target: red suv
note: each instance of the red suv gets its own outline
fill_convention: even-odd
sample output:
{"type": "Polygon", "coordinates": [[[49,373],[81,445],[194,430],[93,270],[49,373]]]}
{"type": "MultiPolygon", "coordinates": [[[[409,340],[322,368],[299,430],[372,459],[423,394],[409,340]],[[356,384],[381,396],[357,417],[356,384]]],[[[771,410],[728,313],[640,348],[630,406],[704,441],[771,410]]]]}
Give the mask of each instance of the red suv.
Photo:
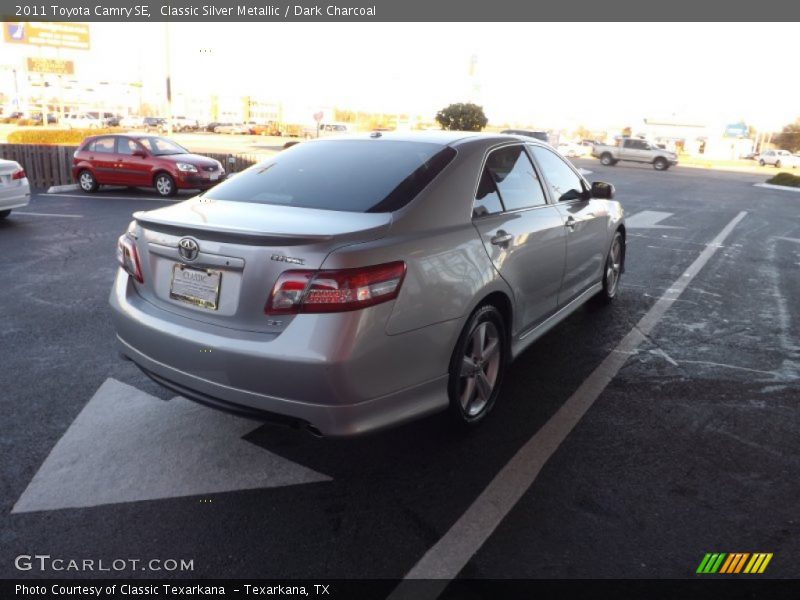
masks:
{"type": "Polygon", "coordinates": [[[194,154],[170,140],[162,137],[145,135],[99,135],[86,138],[74,155],[72,170],[73,178],[84,192],[91,193],[97,191],[100,185],[118,185],[144,187],[154,187],[160,196],[174,196],[178,189],[195,189],[206,190],[224,179],[225,173],[220,162],[210,158],[194,154]]]}

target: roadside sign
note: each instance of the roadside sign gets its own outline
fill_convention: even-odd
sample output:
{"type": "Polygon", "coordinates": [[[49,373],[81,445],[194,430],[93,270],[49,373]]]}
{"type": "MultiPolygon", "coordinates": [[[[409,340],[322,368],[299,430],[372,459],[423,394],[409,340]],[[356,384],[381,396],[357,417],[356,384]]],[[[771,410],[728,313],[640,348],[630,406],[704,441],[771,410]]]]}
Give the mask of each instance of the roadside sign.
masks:
{"type": "Polygon", "coordinates": [[[3,38],[5,42],[15,44],[23,44],[45,46],[70,49],[89,50],[90,44],[89,25],[82,23],[50,22],[4,22],[3,27],[3,38]]]}
{"type": "Polygon", "coordinates": [[[320,122],[322,119],[324,115],[325,114],[321,111],[313,113],[313,117],[316,122],[320,122]]]}
{"type": "Polygon", "coordinates": [[[66,60],[43,58],[35,58],[27,57],[27,68],[28,72],[45,74],[74,75],[74,62],[70,60],[66,60]]]}

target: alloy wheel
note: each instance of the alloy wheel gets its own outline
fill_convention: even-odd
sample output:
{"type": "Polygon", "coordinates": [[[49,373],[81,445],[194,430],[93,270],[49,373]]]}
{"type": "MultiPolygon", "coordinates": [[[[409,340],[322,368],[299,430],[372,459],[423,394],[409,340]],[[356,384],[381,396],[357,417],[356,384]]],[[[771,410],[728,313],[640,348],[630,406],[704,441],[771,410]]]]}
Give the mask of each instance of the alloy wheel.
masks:
{"type": "Polygon", "coordinates": [[[481,413],[486,407],[491,397],[498,379],[501,361],[500,335],[495,324],[490,321],[485,321],[478,324],[471,334],[462,359],[460,373],[460,388],[459,401],[465,416],[471,418],[481,413]]]}

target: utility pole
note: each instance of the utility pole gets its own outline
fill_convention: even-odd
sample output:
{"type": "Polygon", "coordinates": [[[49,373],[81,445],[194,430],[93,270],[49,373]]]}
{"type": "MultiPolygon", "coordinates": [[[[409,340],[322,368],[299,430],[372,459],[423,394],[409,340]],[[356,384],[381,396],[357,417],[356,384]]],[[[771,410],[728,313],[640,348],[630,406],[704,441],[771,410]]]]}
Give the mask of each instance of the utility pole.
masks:
{"type": "Polygon", "coordinates": [[[173,133],[172,126],[173,122],[172,113],[172,101],[171,78],[170,36],[169,21],[165,22],[165,42],[166,76],[166,87],[167,109],[167,135],[171,137],[173,133]]]}

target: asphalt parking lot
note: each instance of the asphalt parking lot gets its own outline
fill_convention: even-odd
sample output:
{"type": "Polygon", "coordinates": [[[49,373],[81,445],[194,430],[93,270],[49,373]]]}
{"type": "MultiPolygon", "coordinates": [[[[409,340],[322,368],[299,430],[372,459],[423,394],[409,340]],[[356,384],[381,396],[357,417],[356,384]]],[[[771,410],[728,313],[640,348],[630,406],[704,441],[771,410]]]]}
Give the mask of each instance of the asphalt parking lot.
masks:
{"type": "Polygon", "coordinates": [[[192,559],[191,572],[120,570],[125,577],[400,578],[410,572],[462,578],[691,578],[706,552],[773,552],[765,577],[800,578],[797,482],[800,477],[800,194],[753,187],[763,176],[676,168],[663,173],[644,166],[601,167],[598,162],[577,160],[597,180],[613,182],[629,219],[628,255],[621,296],[610,308],[583,308],[540,340],[512,366],[494,413],[482,427],[466,434],[450,427],[443,415],[352,441],[319,439],[299,430],[232,417],[196,406],[157,386],[117,355],[106,300],[116,268],[114,244],[135,211],[164,205],[148,192],[36,194],[30,206],[0,223],[0,382],[2,481],[0,488],[0,573],[1,577],[109,576],[94,572],[17,571],[13,559],[20,554],[43,553],[68,559],[192,559]],[[564,435],[541,439],[551,450],[543,455],[536,434],[549,433],[610,359],[620,365],[564,435]],[[517,502],[503,486],[515,477],[524,483],[517,502]],[[500,500],[484,510],[487,490],[500,500]],[[642,339],[635,347],[625,343],[632,331],[642,339]],[[644,332],[642,318],[657,315],[644,332]]]}

